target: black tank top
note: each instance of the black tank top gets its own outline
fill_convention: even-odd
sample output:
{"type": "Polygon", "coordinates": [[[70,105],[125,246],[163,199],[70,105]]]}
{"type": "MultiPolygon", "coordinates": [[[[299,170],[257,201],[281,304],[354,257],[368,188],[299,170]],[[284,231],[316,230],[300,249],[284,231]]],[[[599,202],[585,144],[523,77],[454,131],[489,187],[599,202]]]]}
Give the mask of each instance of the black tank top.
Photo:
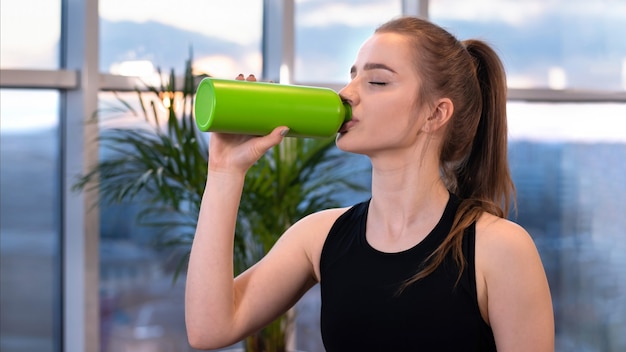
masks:
{"type": "Polygon", "coordinates": [[[442,242],[449,232],[459,203],[458,197],[452,195],[439,222],[427,237],[414,247],[398,253],[383,253],[371,247],[366,240],[365,231],[369,201],[355,205],[339,217],[331,229],[322,250],[320,262],[321,282],[321,332],[324,345],[327,352],[372,351],[390,352],[401,351],[496,351],[492,330],[481,317],[477,301],[474,258],[475,226],[468,228],[463,239],[463,252],[466,262],[459,284],[455,286],[459,271],[451,255],[433,273],[411,285],[399,294],[401,284],[416,273],[420,264],[442,242]]]}

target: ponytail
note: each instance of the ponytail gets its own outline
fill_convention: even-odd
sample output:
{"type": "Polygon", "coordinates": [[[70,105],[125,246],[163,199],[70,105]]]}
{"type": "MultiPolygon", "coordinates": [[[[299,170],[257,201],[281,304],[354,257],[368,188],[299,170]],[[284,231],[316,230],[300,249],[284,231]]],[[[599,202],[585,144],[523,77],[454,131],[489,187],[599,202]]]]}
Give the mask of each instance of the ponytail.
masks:
{"type": "Polygon", "coordinates": [[[463,199],[469,199],[490,204],[485,210],[499,217],[506,217],[515,192],[508,165],[506,98],[507,90],[505,72],[501,62],[494,50],[483,41],[475,40],[467,40],[462,42],[467,51],[474,60],[476,68],[476,76],[479,86],[482,105],[480,116],[469,155],[459,166],[455,171],[457,188],[456,192],[463,199]]]}
{"type": "Polygon", "coordinates": [[[507,89],[505,71],[501,62],[494,50],[482,40],[467,40],[462,43],[473,60],[480,94],[481,106],[479,118],[469,152],[453,170],[451,183],[455,185],[451,190],[462,199],[457,211],[450,233],[444,241],[423,263],[423,269],[407,281],[401,290],[412,283],[430,274],[444,261],[447,254],[451,251],[459,269],[457,284],[460,279],[466,263],[462,250],[462,242],[465,230],[474,224],[484,212],[503,218],[507,216],[511,205],[515,204],[515,187],[512,180],[508,164],[508,134],[506,108],[506,93],[507,89]]]}

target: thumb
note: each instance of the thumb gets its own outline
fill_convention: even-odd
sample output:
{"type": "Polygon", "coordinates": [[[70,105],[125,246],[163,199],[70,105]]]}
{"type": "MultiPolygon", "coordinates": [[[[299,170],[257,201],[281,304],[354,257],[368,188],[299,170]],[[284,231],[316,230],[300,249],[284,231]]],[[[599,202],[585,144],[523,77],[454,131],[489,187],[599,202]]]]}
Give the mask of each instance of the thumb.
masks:
{"type": "Polygon", "coordinates": [[[259,155],[263,154],[267,151],[274,146],[278,145],[284,138],[288,133],[290,129],[285,126],[281,126],[275,128],[271,133],[265,136],[261,137],[256,140],[255,146],[259,155]]]}

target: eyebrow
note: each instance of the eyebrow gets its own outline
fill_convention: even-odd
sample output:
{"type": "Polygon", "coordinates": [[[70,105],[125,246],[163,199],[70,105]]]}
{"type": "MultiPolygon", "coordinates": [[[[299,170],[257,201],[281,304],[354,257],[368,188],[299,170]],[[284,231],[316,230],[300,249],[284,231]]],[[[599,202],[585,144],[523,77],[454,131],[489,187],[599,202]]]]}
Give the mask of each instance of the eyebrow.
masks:
{"type": "MultiPolygon", "coordinates": [[[[384,64],[380,63],[366,63],[363,68],[364,71],[370,70],[381,69],[389,71],[393,73],[398,73],[390,67],[384,64]]],[[[356,71],[356,67],[353,65],[350,70],[350,74],[354,74],[356,71]]]]}

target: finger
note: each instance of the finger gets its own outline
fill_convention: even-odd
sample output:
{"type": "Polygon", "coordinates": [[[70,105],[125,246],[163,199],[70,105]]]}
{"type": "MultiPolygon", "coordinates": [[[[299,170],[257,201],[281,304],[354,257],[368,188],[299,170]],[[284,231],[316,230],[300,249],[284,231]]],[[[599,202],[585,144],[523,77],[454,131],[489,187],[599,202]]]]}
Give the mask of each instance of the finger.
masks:
{"type": "Polygon", "coordinates": [[[257,81],[256,77],[252,74],[250,74],[246,79],[246,81],[250,81],[255,82],[257,81]]]}
{"type": "Polygon", "coordinates": [[[236,80],[244,80],[244,75],[240,73],[236,78],[236,80]]]}
{"type": "Polygon", "coordinates": [[[256,143],[255,147],[258,155],[262,155],[274,146],[279,144],[284,138],[288,133],[290,129],[284,126],[275,128],[270,134],[256,139],[256,143]]]}
{"type": "Polygon", "coordinates": [[[290,130],[290,128],[286,127],[280,127],[276,129],[271,133],[274,133],[274,131],[279,130],[278,134],[279,133],[282,137],[286,137],[290,130]]]}

